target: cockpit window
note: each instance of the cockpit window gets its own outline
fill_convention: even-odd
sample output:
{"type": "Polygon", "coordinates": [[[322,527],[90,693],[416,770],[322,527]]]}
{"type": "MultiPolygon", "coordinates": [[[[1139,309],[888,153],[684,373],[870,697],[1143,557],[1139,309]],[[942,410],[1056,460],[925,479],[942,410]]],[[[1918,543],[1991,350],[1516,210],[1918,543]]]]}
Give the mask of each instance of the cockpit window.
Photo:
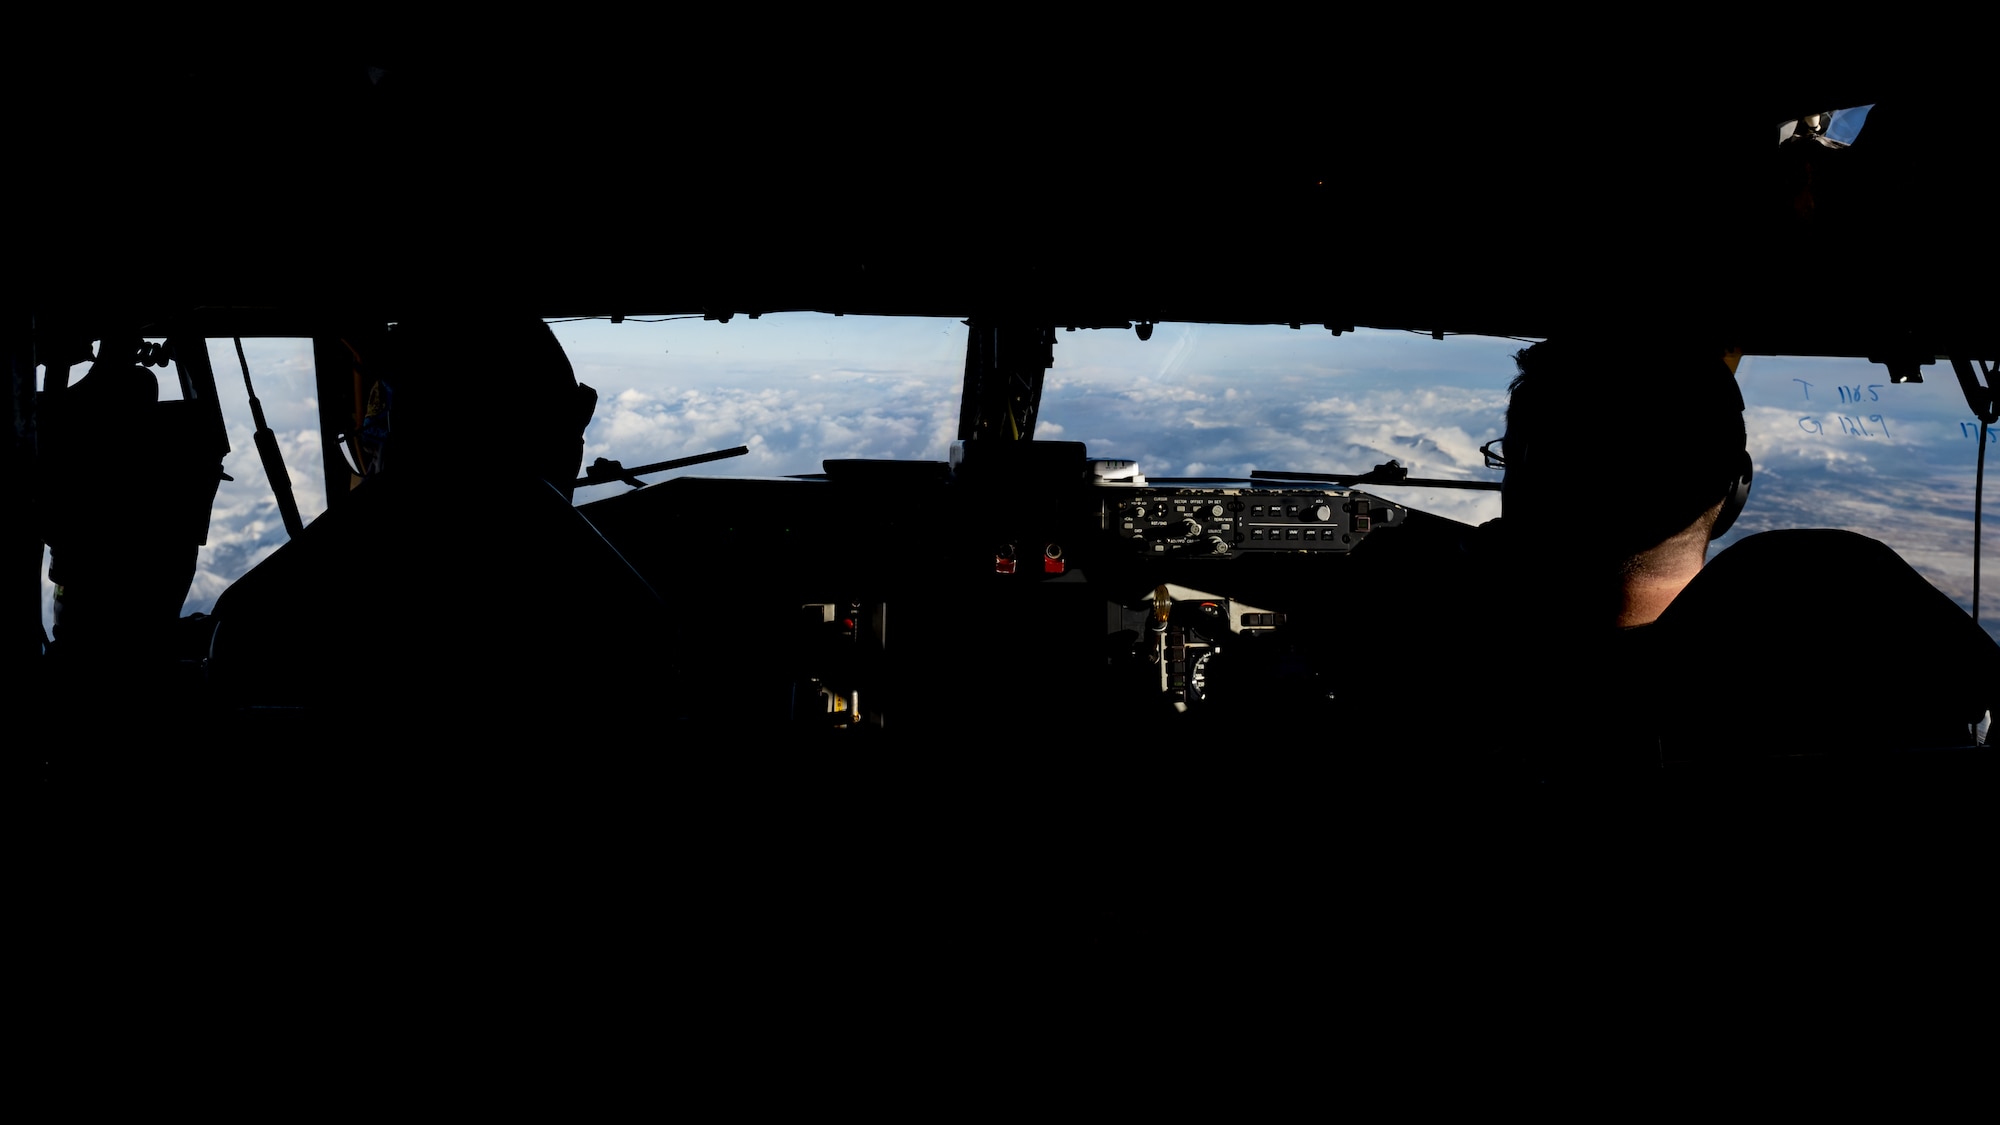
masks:
{"type": "MultiPolygon", "coordinates": [[[[1394,460],[1412,477],[1497,482],[1478,448],[1501,433],[1516,340],[1360,330],[1335,337],[1322,327],[1171,324],[1158,325],[1146,341],[1124,328],[1059,331],[1044,384],[1036,437],[1084,442],[1091,456],[1134,460],[1147,476],[1241,477],[1255,470],[1359,474],[1394,460]]],[[[959,320],[774,314],[756,320],[574,321],[554,325],[582,381],[598,388],[600,405],[586,436],[586,461],[603,455],[630,467],[743,444],[749,455],[689,470],[706,475],[781,475],[818,472],[824,458],[946,459],[956,431],[968,329],[959,320]]],[[[1499,516],[1498,493],[1406,486],[1379,487],[1386,497],[1473,524],[1499,516]]],[[[578,491],[581,503],[626,487],[606,484],[578,491]]]]}
{"type": "MultiPolygon", "coordinates": [[[[1486,468],[1480,445],[1500,436],[1517,341],[1464,335],[1435,340],[1426,335],[1360,329],[1335,337],[1322,327],[1168,324],[1158,325],[1144,342],[1131,331],[1099,330],[1057,334],[1056,361],[1045,386],[1038,434],[1083,441],[1092,455],[1133,459],[1148,477],[1246,477],[1255,471],[1359,475],[1394,460],[1411,478],[1496,482],[1501,474],[1486,468]]],[[[1392,500],[1476,525],[1501,514],[1497,492],[1372,484],[1366,487],[1392,500]]]]}
{"type": "MultiPolygon", "coordinates": [[[[749,447],[746,455],[685,470],[698,475],[756,476],[818,473],[830,458],[946,459],[955,430],[968,331],[961,321],[941,318],[853,317],[795,313],[733,318],[726,323],[694,317],[573,320],[551,323],[580,381],[598,390],[598,406],[585,435],[585,463],[603,456],[631,468],[738,446],[749,447]]],[[[580,488],[575,499],[581,504],[626,489],[623,483],[580,488]]]]}
{"type": "MultiPolygon", "coordinates": [[[[1148,477],[1242,477],[1258,470],[1359,475],[1393,459],[1412,477],[1497,482],[1478,448],[1501,433],[1518,340],[1361,330],[1334,336],[1323,328],[1165,323],[1144,340],[1128,329],[1057,331],[1036,436],[1083,442],[1092,456],[1131,459],[1148,477]]],[[[944,460],[955,432],[967,330],[959,320],[773,315],[756,320],[557,324],[580,378],[602,394],[586,453],[635,465],[742,444],[751,455],[689,470],[711,475],[812,473],[834,456],[944,460]]],[[[1855,359],[1748,356],[1739,367],[1755,481],[1749,506],[1718,549],[1756,531],[1798,527],[1839,527],[1882,539],[1961,605],[1971,604],[1972,464],[1978,430],[1942,363],[1928,368],[1924,383],[1891,384],[1883,367],[1855,359]]],[[[1500,515],[1500,497],[1492,491],[1369,485],[1390,499],[1475,525],[1500,515]]],[[[1632,434],[1636,448],[1672,449],[1676,390],[1663,386],[1649,417],[1604,417],[1599,424],[1632,434]]],[[[2000,637],[2000,613],[1990,598],[1981,622],[2000,637]]],[[[580,503],[625,487],[610,484],[578,493],[580,503]]],[[[1617,472],[1607,464],[1578,471],[1617,472]]]]}
{"type": "Polygon", "coordinates": [[[208,339],[208,351],[231,445],[222,469],[228,476],[217,489],[206,543],[198,552],[196,575],[183,612],[207,612],[231,582],[289,540],[255,443],[254,425],[244,382],[244,364],[280,451],[302,519],[308,524],[327,508],[312,340],[303,338],[243,338],[243,358],[239,361],[233,339],[208,339]]]}
{"type": "MultiPolygon", "coordinates": [[[[1982,433],[1946,363],[1923,367],[1924,382],[1891,383],[1884,367],[1858,359],[1746,356],[1738,371],[1746,405],[1746,423],[1756,475],[1750,501],[1735,527],[1717,545],[1723,548],[1745,535],[1778,528],[1827,527],[1850,530],[1882,540],[1962,607],[1971,606],[1974,466],[1982,433]]],[[[1802,607],[1802,624],[1836,628],[1840,607],[1802,607]]],[[[2000,601],[1983,591],[1980,624],[2000,639],[2000,601]]],[[[1664,391],[1660,431],[1671,439],[1671,398],[1664,391]]],[[[1981,583],[1986,592],[1994,587],[1990,577],[1981,583]]]]}

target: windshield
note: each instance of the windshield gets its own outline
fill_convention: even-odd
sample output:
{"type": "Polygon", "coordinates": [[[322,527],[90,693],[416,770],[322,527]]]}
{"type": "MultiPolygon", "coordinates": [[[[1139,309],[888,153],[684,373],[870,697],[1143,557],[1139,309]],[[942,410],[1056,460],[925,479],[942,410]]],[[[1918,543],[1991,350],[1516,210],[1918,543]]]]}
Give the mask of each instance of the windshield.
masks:
{"type": "MultiPolygon", "coordinates": [[[[1881,539],[1963,608],[1971,604],[1975,468],[1982,428],[1970,412],[1947,364],[1941,362],[1923,369],[1924,383],[1890,384],[1884,367],[1854,358],[1745,357],[1738,371],[1746,402],[1746,424],[1757,475],[1750,501],[1736,527],[1717,544],[1719,548],[1758,531],[1797,527],[1837,527],[1881,539]]],[[[2000,639],[2000,611],[1988,577],[1982,597],[1981,624],[2000,639]]],[[[1800,607],[1806,620],[1836,620],[1840,607],[1800,607]]],[[[1664,402],[1659,434],[1671,434],[1671,400],[1664,402]]],[[[1989,514],[1985,542],[1993,543],[1989,514]]]]}
{"type": "MultiPolygon", "coordinates": [[[[1144,341],[1129,329],[1058,331],[1035,436],[1084,442],[1091,456],[1130,459],[1149,477],[1243,477],[1256,470],[1358,474],[1394,459],[1413,477],[1497,482],[1478,446],[1501,435],[1513,354],[1527,341],[1360,330],[1334,336],[1321,327],[1165,324],[1144,341]]],[[[632,467],[742,445],[748,454],[682,470],[708,476],[809,474],[831,458],[946,459],[956,431],[968,329],[958,320],[775,313],[726,323],[691,317],[551,321],[581,380],[599,391],[598,408],[585,434],[585,462],[604,456],[632,467]]],[[[1944,363],[1924,368],[1926,382],[1891,385],[1883,368],[1860,360],[1747,356],[1738,368],[1756,480],[1748,507],[1718,549],[1757,531],[1796,527],[1843,527],[1882,540],[1963,607],[1972,599],[1973,465],[1980,433],[1944,363]]],[[[286,536],[255,450],[247,401],[233,344],[209,341],[232,446],[186,612],[207,611],[228,584],[283,543],[286,536]]],[[[250,372],[308,522],[326,508],[311,341],[300,339],[244,340],[250,372]]],[[[1384,497],[1474,525],[1501,514],[1498,492],[1370,484],[1384,497]]],[[[1648,417],[1604,417],[1602,424],[1629,434],[1634,457],[1673,456],[1676,389],[1663,386],[1648,417]]],[[[2000,638],[2000,600],[1988,592],[1980,623],[2000,638]]],[[[579,504],[627,490],[615,483],[579,489],[579,504]]],[[[1837,617],[1840,607],[1800,607],[1808,618],[1837,617]]]]}

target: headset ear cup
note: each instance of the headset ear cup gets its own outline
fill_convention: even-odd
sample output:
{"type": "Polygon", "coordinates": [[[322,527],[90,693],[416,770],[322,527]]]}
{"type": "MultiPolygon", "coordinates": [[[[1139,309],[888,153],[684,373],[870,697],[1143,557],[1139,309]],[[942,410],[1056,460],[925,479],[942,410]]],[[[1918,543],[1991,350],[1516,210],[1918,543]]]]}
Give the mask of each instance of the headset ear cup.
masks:
{"type": "Polygon", "coordinates": [[[1710,531],[1709,540],[1717,539],[1727,532],[1746,505],[1752,484],[1753,468],[1749,453],[1745,451],[1740,456],[1737,476],[1729,482],[1718,517],[1710,531]]]}

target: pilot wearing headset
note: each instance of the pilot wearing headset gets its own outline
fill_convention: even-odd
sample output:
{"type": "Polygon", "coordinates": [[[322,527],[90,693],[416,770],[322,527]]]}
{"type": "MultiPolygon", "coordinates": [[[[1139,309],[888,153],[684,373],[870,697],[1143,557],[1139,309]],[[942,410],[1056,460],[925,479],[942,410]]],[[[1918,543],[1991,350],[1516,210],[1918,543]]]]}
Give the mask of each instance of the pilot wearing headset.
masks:
{"type": "Polygon", "coordinates": [[[1514,769],[1517,758],[1537,759],[1545,747],[1600,743],[1636,732],[1633,717],[1654,711],[1658,680],[1652,671],[1663,632],[1653,624],[1703,569],[1712,540],[1729,528],[1748,495],[1751,466],[1732,352],[1656,340],[1553,338],[1519,352],[1504,436],[1484,447],[1489,466],[1505,468],[1502,517],[1478,528],[1414,522],[1396,537],[1372,538],[1353,552],[1348,572],[1354,587],[1370,591],[1367,613],[1343,598],[1300,610],[1273,645],[1232,650],[1229,676],[1211,676],[1214,694],[1286,681],[1302,697],[1333,701],[1315,724],[1337,723],[1345,746],[1384,750],[1378,763],[1391,773],[1444,748],[1498,764],[1503,776],[1534,776],[1543,764],[1514,769]],[[1407,699],[1412,675],[1438,668],[1460,668],[1447,690],[1428,693],[1422,708],[1376,702],[1407,699]]]}
{"type": "Polygon", "coordinates": [[[345,736],[395,710],[404,734],[420,722],[468,749],[502,733],[513,744],[566,726],[580,709],[580,684],[610,694],[650,686],[661,629],[659,598],[568,502],[582,453],[580,437],[596,394],[580,384],[552,331],[538,319],[471,314],[398,324],[389,336],[388,379],[364,430],[366,479],[346,503],[330,510],[236,582],[217,602],[209,674],[222,704],[257,712],[286,708],[309,728],[345,736]]]}
{"type": "Polygon", "coordinates": [[[1490,465],[1504,466],[1503,518],[1491,526],[1485,627],[1510,654],[1493,708],[1508,744],[1560,773],[1691,762],[1739,762],[1753,756],[1965,745],[2000,684],[2000,647],[1946,597],[1881,542],[1848,531],[1800,528],[1749,535],[1711,557],[1710,545],[1732,526],[1748,497],[1752,473],[1736,370],[1739,353],[1698,344],[1570,337],[1551,339],[1518,352],[1504,437],[1486,447],[1490,465]],[[1821,714],[1798,697],[1797,682],[1848,683],[1858,668],[1893,653],[1935,662],[1897,688],[1898,706],[1821,714]],[[1830,612],[1840,627],[1821,627],[1830,612]]]}
{"type": "Polygon", "coordinates": [[[1752,472],[1735,369],[1741,353],[1697,346],[1615,344],[1572,337],[1545,341],[1516,353],[1519,374],[1511,385],[1506,435],[1483,448],[1489,467],[1504,467],[1503,521],[1517,547],[1533,546],[1534,566],[1522,579],[1563,592],[1561,598],[1541,609],[1574,622],[1633,628],[1654,622],[1705,565],[1710,543],[1729,529],[1748,498],[1752,472]]]}

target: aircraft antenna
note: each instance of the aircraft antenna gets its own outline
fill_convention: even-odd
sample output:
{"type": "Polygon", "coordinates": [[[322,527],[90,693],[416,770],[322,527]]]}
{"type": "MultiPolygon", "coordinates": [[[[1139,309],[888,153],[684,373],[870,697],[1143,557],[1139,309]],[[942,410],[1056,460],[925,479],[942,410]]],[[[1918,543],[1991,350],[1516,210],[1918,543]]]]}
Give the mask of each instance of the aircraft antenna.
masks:
{"type": "Polygon", "coordinates": [[[286,467],[278,448],[275,436],[269,427],[252,383],[241,339],[237,337],[234,342],[241,367],[255,426],[254,440],[266,475],[271,484],[283,523],[290,537],[299,536],[303,526],[286,467]]]}

